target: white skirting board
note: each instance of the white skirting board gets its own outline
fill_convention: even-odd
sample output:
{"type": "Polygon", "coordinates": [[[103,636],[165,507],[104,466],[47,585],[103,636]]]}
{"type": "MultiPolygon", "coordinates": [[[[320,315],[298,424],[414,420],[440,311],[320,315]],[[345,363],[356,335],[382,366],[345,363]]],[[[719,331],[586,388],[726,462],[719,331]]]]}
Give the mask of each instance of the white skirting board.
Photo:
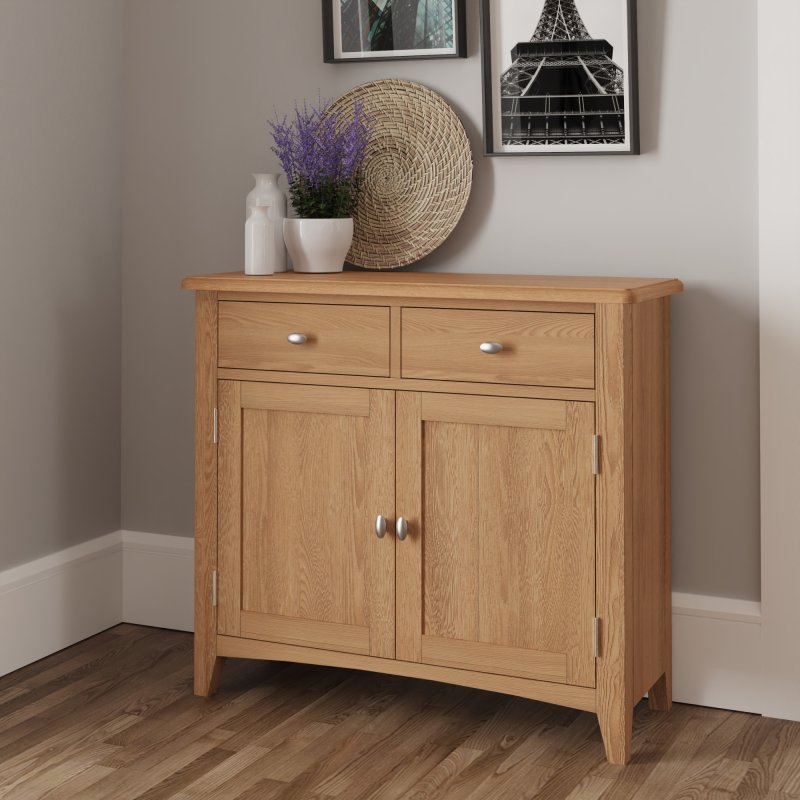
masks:
{"type": "Polygon", "coordinates": [[[0,573],[0,675],[4,675],[119,623],[122,618],[122,595],[120,590],[123,558],[121,533],[115,532],[0,573]]]}
{"type": "Polygon", "coordinates": [[[193,627],[193,540],[185,537],[118,531],[25,564],[0,572],[0,677],[122,622],[191,631],[193,627]]]}
{"type": "Polygon", "coordinates": [[[123,531],[122,536],[124,556],[122,582],[122,621],[130,623],[187,631],[193,631],[193,568],[194,542],[191,538],[175,536],[123,531]]]}
{"type": "Polygon", "coordinates": [[[678,702],[761,714],[763,707],[761,640],[762,632],[760,603],[733,599],[678,593],[673,593],[673,699],[678,702]]]}
{"type": "MultiPolygon", "coordinates": [[[[193,540],[187,537],[120,531],[0,574],[0,674],[4,674],[123,621],[137,624],[189,631],[193,630],[193,540]]],[[[674,699],[679,702],[758,713],[762,710],[761,623],[760,603],[677,593],[673,595],[673,635],[674,699]]]]}

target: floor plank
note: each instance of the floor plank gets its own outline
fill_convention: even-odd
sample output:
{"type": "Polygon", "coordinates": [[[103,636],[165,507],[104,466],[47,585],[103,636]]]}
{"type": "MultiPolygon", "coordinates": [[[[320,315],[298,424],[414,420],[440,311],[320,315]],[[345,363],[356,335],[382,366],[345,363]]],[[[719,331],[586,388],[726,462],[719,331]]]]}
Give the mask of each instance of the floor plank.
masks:
{"type": "Polygon", "coordinates": [[[653,712],[642,703],[636,710],[633,763],[623,769],[606,763],[595,716],[526,700],[412,679],[293,664],[229,661],[220,692],[210,700],[192,697],[191,635],[123,624],[0,679],[0,797],[7,800],[187,800],[218,797],[227,800],[609,800],[800,800],[800,724],[732,712],[677,704],[669,715],[653,712]]]}

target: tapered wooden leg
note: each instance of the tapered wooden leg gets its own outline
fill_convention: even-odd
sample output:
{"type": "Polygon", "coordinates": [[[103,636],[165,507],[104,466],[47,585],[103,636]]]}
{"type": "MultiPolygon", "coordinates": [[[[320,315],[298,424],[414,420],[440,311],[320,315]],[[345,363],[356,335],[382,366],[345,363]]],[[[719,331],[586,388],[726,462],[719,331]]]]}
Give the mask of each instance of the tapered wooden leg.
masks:
{"type": "Polygon", "coordinates": [[[209,697],[216,693],[219,686],[225,659],[216,655],[206,656],[206,654],[198,651],[196,642],[195,661],[194,695],[201,697],[209,697]]]}
{"type": "Polygon", "coordinates": [[[611,764],[624,765],[630,761],[632,750],[633,707],[623,702],[606,704],[598,710],[598,719],[607,759],[611,764]]]}
{"type": "Polygon", "coordinates": [[[667,711],[671,710],[672,704],[672,695],[671,672],[665,672],[658,680],[649,691],[649,705],[650,709],[658,711],[667,711]]]}

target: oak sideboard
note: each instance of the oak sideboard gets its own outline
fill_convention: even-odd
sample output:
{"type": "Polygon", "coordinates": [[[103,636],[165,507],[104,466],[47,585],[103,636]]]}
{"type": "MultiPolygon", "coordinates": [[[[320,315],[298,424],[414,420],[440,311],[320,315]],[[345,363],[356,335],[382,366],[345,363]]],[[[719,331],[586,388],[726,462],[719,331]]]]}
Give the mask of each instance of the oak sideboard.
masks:
{"type": "Polygon", "coordinates": [[[501,692],[596,713],[609,761],[620,764],[630,760],[634,704],[648,691],[651,708],[667,710],[671,704],[669,297],[683,289],[678,280],[411,273],[248,276],[238,273],[188,277],[182,287],[196,291],[196,524],[195,693],[204,697],[216,691],[224,657],[289,661],[391,673],[501,692]]]}

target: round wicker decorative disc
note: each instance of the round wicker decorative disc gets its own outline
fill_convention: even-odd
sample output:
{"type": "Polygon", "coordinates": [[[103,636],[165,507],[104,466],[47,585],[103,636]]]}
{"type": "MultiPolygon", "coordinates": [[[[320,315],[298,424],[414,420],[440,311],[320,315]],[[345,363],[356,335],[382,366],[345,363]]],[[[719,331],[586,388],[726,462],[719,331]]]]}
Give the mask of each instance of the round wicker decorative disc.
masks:
{"type": "Polygon", "coordinates": [[[358,206],[354,218],[354,240],[347,257],[349,263],[366,268],[389,269],[414,263],[430,253],[445,241],[457,224],[467,204],[472,182],[472,158],[469,142],[461,121],[442,97],[422,85],[407,81],[390,79],[371,82],[355,88],[333,103],[331,108],[339,112],[351,112],[356,101],[362,101],[365,112],[374,119],[374,129],[361,172],[361,188],[358,206]]]}

